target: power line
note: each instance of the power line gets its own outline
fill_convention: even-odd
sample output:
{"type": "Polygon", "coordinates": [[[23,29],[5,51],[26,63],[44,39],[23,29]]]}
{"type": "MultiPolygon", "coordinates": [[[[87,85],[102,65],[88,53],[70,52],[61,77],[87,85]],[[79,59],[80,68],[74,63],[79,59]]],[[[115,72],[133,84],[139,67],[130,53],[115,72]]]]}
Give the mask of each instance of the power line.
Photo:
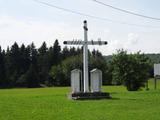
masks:
{"type": "Polygon", "coordinates": [[[119,8],[113,6],[97,0],[91,0],[97,3],[111,8],[122,12],[130,14],[141,17],[154,20],[158,20],[159,22],[160,18],[157,18],[153,17],[140,14],[136,13],[126,10],[119,8]]]}
{"type": "Polygon", "coordinates": [[[160,29],[160,27],[153,26],[147,25],[143,25],[137,24],[129,23],[122,21],[118,21],[106,18],[99,17],[87,14],[80,12],[79,12],[69,9],[64,8],[57,6],[54,5],[49,3],[37,0],[34,0],[35,2],[40,3],[44,5],[58,9],[63,11],[71,13],[76,14],[83,16],[84,16],[96,19],[110,22],[115,23],[123,24],[133,26],[140,27],[149,28],[160,29]]]}

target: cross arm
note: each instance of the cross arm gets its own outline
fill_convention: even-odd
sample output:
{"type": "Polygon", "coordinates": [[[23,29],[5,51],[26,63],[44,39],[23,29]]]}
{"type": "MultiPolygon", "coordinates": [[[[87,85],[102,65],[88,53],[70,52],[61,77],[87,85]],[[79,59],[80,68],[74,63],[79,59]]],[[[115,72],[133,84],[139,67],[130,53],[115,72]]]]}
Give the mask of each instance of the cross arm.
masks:
{"type": "Polygon", "coordinates": [[[107,45],[109,43],[106,41],[92,41],[94,40],[86,42],[89,44],[87,45],[107,45]]]}
{"type": "Polygon", "coordinates": [[[63,44],[72,45],[83,45],[85,43],[82,41],[64,41],[63,44]]]}
{"type": "Polygon", "coordinates": [[[95,41],[91,40],[93,41],[86,41],[88,42],[80,41],[64,41],[63,43],[67,45],[85,45],[83,44],[92,45],[107,45],[109,43],[106,41],[95,41]]]}

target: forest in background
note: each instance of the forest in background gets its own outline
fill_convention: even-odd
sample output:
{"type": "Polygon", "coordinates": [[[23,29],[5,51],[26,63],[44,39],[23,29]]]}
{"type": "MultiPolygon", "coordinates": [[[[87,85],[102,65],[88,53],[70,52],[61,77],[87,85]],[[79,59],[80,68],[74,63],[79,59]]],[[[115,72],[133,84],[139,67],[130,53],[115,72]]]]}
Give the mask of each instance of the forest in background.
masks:
{"type": "MultiPolygon", "coordinates": [[[[23,87],[35,87],[56,86],[69,86],[70,84],[70,71],[73,69],[78,68],[82,69],[82,59],[81,61],[82,55],[82,48],[68,47],[70,48],[64,47],[63,50],[59,44],[58,40],[55,40],[53,46],[47,47],[47,45],[44,41],[40,48],[37,49],[34,44],[35,43],[30,43],[32,44],[25,46],[23,43],[20,47],[16,42],[11,46],[6,49],[8,50],[2,50],[0,46],[0,88],[4,88],[23,87]],[[79,65],[73,63],[72,59],[76,61],[73,62],[78,62],[79,65]]],[[[105,60],[103,59],[102,54],[98,51],[93,50],[91,53],[89,50],[89,58],[95,58],[92,60],[92,64],[96,65],[98,65],[94,67],[100,68],[103,66],[99,64],[100,62],[104,65],[105,60]],[[95,64],[98,59],[99,63],[95,64]]],[[[90,64],[89,66],[94,66],[92,65],[90,64]]]]}
{"type": "MultiPolygon", "coordinates": [[[[71,70],[75,69],[79,69],[82,70],[83,63],[82,60],[82,49],[84,48],[67,47],[61,48],[57,39],[53,44],[53,46],[47,47],[47,45],[44,41],[40,48],[35,47],[34,43],[30,43],[32,44],[26,46],[23,44],[19,46],[16,42],[11,46],[6,49],[8,50],[2,50],[0,46],[0,88],[26,87],[30,88],[33,87],[59,86],[69,86],[70,84],[70,74],[71,70]]],[[[116,62],[112,60],[114,55],[104,56],[97,50],[92,50],[94,51],[89,51],[89,70],[91,70],[95,68],[102,70],[103,74],[103,84],[105,85],[109,84],[113,84],[115,77],[113,77],[113,73],[116,73],[114,68],[115,66],[119,61],[116,62]]],[[[141,57],[143,61],[149,59],[150,62],[149,62],[152,66],[149,71],[150,77],[153,77],[153,65],[154,63],[158,63],[160,60],[160,54],[142,54],[146,57],[141,57]]],[[[126,58],[122,60],[124,61],[129,58],[126,57],[126,58]]],[[[134,56],[132,55],[132,58],[136,57],[134,56]]],[[[120,58],[117,59],[120,60],[120,58]]]]}

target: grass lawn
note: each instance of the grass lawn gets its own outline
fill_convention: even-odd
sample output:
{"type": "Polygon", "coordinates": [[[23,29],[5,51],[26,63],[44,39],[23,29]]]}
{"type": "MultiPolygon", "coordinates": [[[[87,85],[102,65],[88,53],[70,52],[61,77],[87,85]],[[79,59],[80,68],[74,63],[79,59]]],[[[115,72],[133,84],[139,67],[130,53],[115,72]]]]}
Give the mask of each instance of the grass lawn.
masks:
{"type": "Polygon", "coordinates": [[[153,90],[153,80],[149,80],[149,86],[150,90],[148,91],[143,90],[136,92],[128,92],[124,87],[120,86],[103,86],[103,91],[110,92],[113,99],[107,100],[95,100],[75,101],[67,99],[67,95],[70,91],[70,88],[65,87],[53,88],[49,88],[27,89],[10,89],[0,90],[0,120],[160,120],[160,81],[158,81],[158,85],[157,90],[153,90]]]}

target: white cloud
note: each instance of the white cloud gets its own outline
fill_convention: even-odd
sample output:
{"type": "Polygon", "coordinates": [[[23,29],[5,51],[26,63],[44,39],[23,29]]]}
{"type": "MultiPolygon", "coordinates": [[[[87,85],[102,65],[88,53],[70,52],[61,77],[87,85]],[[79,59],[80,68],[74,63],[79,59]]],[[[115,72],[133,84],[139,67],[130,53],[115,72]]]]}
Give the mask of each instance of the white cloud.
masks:
{"type": "Polygon", "coordinates": [[[0,44],[5,50],[7,46],[11,46],[15,41],[21,44],[23,43],[27,45],[31,43],[33,41],[38,48],[42,43],[43,41],[47,41],[46,42],[49,46],[53,44],[55,39],[59,39],[61,44],[64,40],[73,38],[74,37],[76,38],[80,36],[77,31],[76,27],[70,27],[70,25],[63,23],[58,23],[45,22],[34,20],[27,21],[18,19],[13,17],[7,16],[0,16],[0,44]]]}
{"type": "Polygon", "coordinates": [[[140,51],[134,48],[138,45],[139,38],[140,39],[138,34],[134,33],[129,33],[127,37],[127,40],[124,42],[123,47],[123,48],[129,52],[135,52],[140,51]]]}
{"type": "Polygon", "coordinates": [[[129,33],[128,35],[128,39],[127,43],[131,45],[136,45],[137,44],[139,39],[139,35],[135,33],[129,33]]]}
{"type": "Polygon", "coordinates": [[[120,40],[116,39],[118,40],[114,40],[109,44],[109,48],[113,51],[115,51],[115,50],[123,48],[123,44],[120,40]]]}
{"type": "MultiPolygon", "coordinates": [[[[110,35],[109,41],[108,41],[109,43],[106,48],[103,48],[103,51],[105,51],[105,54],[111,54],[116,52],[116,50],[121,49],[127,50],[129,52],[135,52],[139,51],[136,46],[137,46],[139,39],[139,35],[135,33],[130,33],[124,37],[124,40],[123,37],[121,37],[114,35],[110,35]]],[[[110,34],[112,34],[111,31],[110,34]]]]}

